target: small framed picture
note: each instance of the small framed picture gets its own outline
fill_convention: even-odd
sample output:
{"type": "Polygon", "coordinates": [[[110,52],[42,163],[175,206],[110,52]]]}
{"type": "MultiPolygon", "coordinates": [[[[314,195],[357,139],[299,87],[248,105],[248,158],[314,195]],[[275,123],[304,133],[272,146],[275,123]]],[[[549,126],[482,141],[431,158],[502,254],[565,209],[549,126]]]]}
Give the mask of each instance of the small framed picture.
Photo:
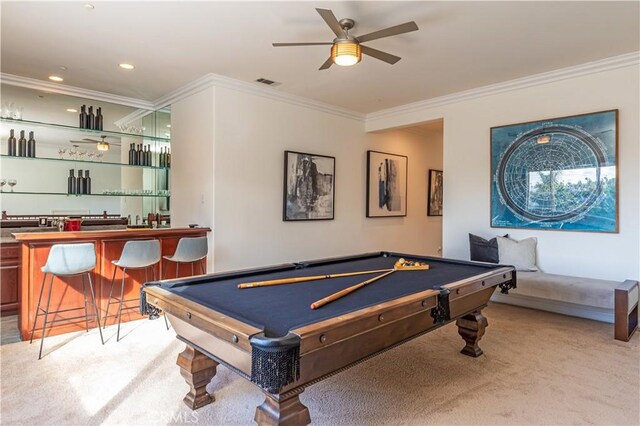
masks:
{"type": "Polygon", "coordinates": [[[367,194],[366,217],[395,217],[407,215],[407,181],[408,157],[400,155],[393,154],[374,151],[367,151],[367,194]]]}
{"type": "Polygon", "coordinates": [[[428,196],[428,207],[427,212],[428,216],[442,216],[443,208],[443,172],[439,170],[433,170],[429,169],[428,196]]]}
{"type": "Polygon", "coordinates": [[[334,219],[335,185],[335,157],[289,151],[285,151],[284,192],[283,221],[330,220],[334,219]]]}

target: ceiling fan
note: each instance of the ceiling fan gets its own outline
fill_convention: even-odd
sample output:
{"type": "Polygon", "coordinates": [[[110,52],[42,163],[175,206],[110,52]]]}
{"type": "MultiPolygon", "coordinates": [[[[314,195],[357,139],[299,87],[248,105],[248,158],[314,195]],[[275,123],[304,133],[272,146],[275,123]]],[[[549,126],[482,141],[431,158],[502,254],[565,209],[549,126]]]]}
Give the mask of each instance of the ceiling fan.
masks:
{"type": "MultiPolygon", "coordinates": [[[[108,151],[111,145],[118,146],[122,145],[118,142],[107,142],[105,139],[110,136],[100,136],[101,140],[97,140],[88,138],[85,138],[79,141],[73,140],[69,141],[73,144],[95,144],[97,150],[102,151],[108,151]]],[[[118,138],[113,138],[116,139],[118,138]]]]}
{"type": "Polygon", "coordinates": [[[347,66],[354,65],[360,61],[363,53],[367,55],[391,64],[398,62],[401,58],[397,56],[363,45],[361,43],[418,30],[419,29],[416,23],[412,21],[356,37],[349,34],[349,30],[355,25],[355,21],[347,18],[338,21],[331,10],[315,8],[316,10],[335,34],[336,38],[331,42],[276,43],[271,43],[275,47],[304,46],[315,45],[331,45],[331,55],[318,70],[328,69],[334,63],[343,66],[347,66]]]}

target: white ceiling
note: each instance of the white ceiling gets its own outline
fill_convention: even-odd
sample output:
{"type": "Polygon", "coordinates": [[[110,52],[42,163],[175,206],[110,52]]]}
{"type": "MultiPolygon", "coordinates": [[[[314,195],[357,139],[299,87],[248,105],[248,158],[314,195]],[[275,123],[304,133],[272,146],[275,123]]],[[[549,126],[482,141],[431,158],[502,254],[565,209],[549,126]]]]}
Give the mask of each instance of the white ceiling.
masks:
{"type": "Polygon", "coordinates": [[[83,2],[23,2],[1,1],[1,72],[45,80],[49,74],[63,75],[66,84],[151,101],[207,73],[214,73],[245,81],[263,77],[283,83],[274,89],[366,113],[516,78],[640,50],[640,2],[399,2],[105,2],[93,1],[95,10],[86,9],[83,2]],[[273,48],[270,42],[332,41],[333,33],[315,11],[315,7],[332,9],[338,19],[348,17],[357,21],[352,33],[358,35],[413,20],[419,25],[420,31],[365,43],[369,46],[403,57],[395,66],[367,57],[354,67],[332,67],[324,72],[317,69],[329,57],[329,46],[273,48]],[[121,62],[134,63],[137,69],[127,72],[116,67],[121,62]]]}

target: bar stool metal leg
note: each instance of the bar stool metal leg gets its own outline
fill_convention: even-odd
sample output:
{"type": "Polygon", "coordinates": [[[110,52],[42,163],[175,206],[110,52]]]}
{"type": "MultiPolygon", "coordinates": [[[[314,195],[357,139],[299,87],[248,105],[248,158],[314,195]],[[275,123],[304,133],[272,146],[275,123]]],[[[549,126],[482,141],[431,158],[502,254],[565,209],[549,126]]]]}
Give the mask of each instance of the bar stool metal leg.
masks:
{"type": "Polygon", "coordinates": [[[44,273],[43,276],[42,284],[37,306],[36,315],[34,319],[34,323],[32,329],[30,339],[30,344],[32,343],[33,339],[33,334],[34,334],[40,310],[42,296],[43,294],[46,278],[47,273],[44,273]]]}
{"type": "Polygon", "coordinates": [[[92,274],[88,273],[89,286],[94,309],[95,309],[95,313],[96,317],[97,327],[99,331],[102,344],[104,345],[104,341],[103,337],[102,330],[100,327],[100,322],[99,313],[96,301],[92,282],[91,275],[92,274]]]}
{"type": "Polygon", "coordinates": [[[206,274],[204,266],[205,265],[205,261],[204,259],[199,262],[202,275],[205,275],[206,274]]]}
{"type": "Polygon", "coordinates": [[[104,322],[103,328],[106,328],[106,324],[107,322],[109,309],[112,297],[112,295],[114,284],[115,277],[117,270],[117,266],[114,266],[114,270],[113,275],[111,281],[111,285],[110,290],[107,307],[104,322]]]}
{"type": "Polygon", "coordinates": [[[116,342],[119,342],[119,337],[121,322],[121,315],[124,297],[125,278],[126,272],[126,268],[122,268],[123,272],[121,291],[120,299],[119,303],[118,316],[117,338],[116,342]]]}
{"type": "MultiPolygon", "coordinates": [[[[82,279],[83,296],[84,300],[84,308],[85,318],[86,332],[88,332],[89,331],[88,322],[87,299],[87,295],[86,291],[85,278],[83,273],[81,277],[82,279]]],[[[98,326],[99,328],[99,324],[98,322],[98,326]]]]}
{"type": "Polygon", "coordinates": [[[47,303],[44,315],[44,322],[43,326],[40,346],[39,353],[39,357],[38,359],[40,360],[42,355],[43,343],[46,331],[46,325],[49,311],[51,295],[52,291],[52,286],[54,278],[54,275],[51,275],[49,290],[48,298],[47,299],[47,303]]]}

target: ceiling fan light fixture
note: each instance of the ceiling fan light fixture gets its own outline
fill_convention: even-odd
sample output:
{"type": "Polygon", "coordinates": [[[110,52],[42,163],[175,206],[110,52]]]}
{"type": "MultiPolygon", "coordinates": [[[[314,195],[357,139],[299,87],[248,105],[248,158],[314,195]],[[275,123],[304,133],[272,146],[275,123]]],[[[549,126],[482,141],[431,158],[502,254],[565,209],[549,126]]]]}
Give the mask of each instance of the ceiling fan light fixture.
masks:
{"type": "Polygon", "coordinates": [[[360,62],[362,57],[361,47],[357,42],[349,41],[344,42],[337,42],[332,45],[331,52],[331,58],[336,65],[343,66],[351,66],[360,62]]]}
{"type": "Polygon", "coordinates": [[[110,145],[106,142],[103,141],[96,144],[96,146],[97,150],[102,151],[108,151],[110,147],[110,145]]]}

